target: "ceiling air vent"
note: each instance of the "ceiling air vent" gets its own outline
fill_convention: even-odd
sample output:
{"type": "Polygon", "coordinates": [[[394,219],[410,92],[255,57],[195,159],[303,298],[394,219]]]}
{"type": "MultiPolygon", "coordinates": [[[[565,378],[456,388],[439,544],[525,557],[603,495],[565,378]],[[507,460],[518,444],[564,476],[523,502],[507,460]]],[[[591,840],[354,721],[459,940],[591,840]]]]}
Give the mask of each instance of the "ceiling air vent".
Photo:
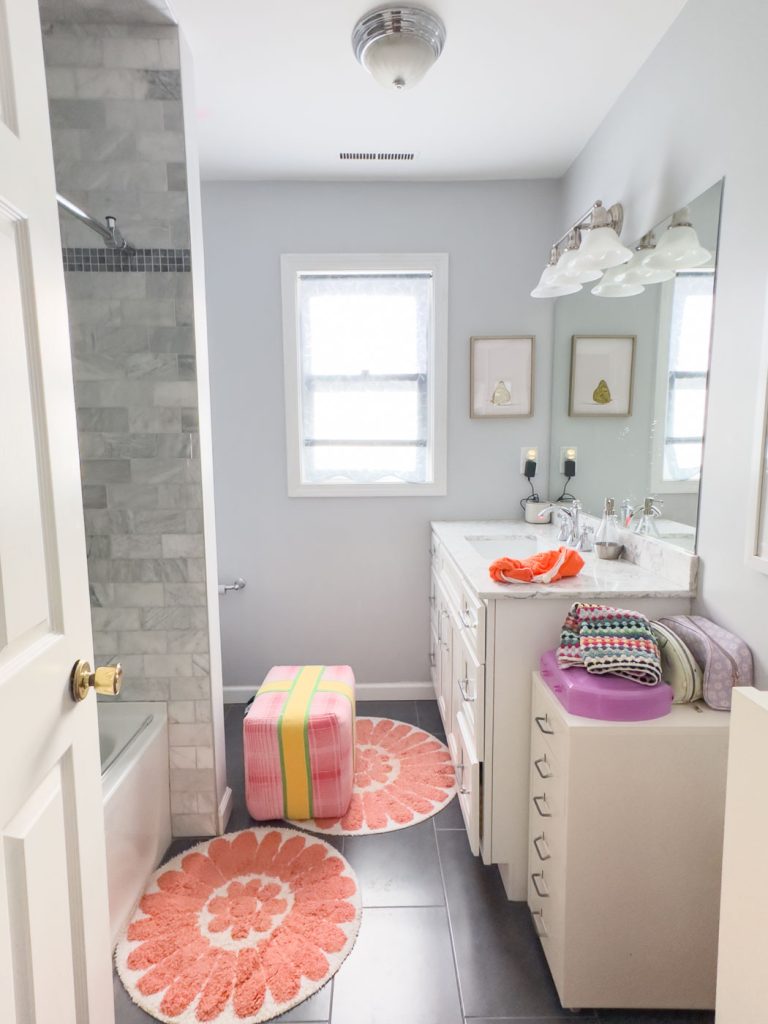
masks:
{"type": "Polygon", "coordinates": [[[415,152],[339,152],[339,158],[343,161],[388,161],[393,162],[412,161],[415,156],[415,152]]]}

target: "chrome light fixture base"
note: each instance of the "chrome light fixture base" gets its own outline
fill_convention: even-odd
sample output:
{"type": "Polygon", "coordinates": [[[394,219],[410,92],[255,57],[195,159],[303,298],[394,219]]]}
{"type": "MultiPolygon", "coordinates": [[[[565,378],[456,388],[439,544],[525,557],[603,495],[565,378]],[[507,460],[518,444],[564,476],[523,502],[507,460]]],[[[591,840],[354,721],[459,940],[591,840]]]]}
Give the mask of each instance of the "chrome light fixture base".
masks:
{"type": "MultiPolygon", "coordinates": [[[[352,44],[355,56],[359,63],[369,71],[367,57],[369,50],[385,39],[395,37],[408,38],[418,40],[430,50],[432,55],[432,64],[439,58],[445,44],[446,32],[443,22],[437,15],[426,9],[413,6],[396,6],[386,5],[374,9],[365,14],[356,24],[352,36],[352,44]]],[[[397,89],[407,88],[408,82],[404,76],[398,76],[390,83],[397,89]]]]}

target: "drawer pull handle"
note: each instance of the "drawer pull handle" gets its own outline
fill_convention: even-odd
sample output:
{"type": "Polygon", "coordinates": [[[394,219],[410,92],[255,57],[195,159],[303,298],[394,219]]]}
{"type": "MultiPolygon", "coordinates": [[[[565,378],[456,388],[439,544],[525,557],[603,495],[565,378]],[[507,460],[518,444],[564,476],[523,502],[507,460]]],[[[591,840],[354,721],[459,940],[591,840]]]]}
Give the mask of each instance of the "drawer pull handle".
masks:
{"type": "Polygon", "coordinates": [[[544,938],[548,937],[548,933],[544,924],[543,911],[532,911],[532,916],[534,923],[534,925],[538,938],[544,938]]]}
{"type": "Polygon", "coordinates": [[[544,876],[542,871],[537,873],[532,873],[530,877],[535,891],[540,898],[548,898],[550,894],[544,882],[544,876]],[[543,890],[540,886],[538,879],[541,879],[541,882],[544,886],[543,890]]]}
{"type": "Polygon", "coordinates": [[[436,595],[432,594],[429,599],[430,606],[433,608],[435,607],[435,596],[436,595]]]}
{"type": "Polygon", "coordinates": [[[477,622],[470,619],[469,615],[463,609],[459,614],[460,620],[463,628],[468,629],[477,629],[477,622]]]}
{"type": "Polygon", "coordinates": [[[548,770],[550,765],[545,754],[545,756],[534,761],[534,765],[538,773],[542,779],[547,779],[552,777],[553,773],[549,770],[545,771],[542,766],[546,766],[548,770]]]}
{"type": "Polygon", "coordinates": [[[465,768],[464,762],[456,766],[458,792],[463,795],[467,795],[470,794],[470,790],[464,786],[465,768]]]}
{"type": "Polygon", "coordinates": [[[533,796],[533,802],[538,814],[542,817],[552,817],[552,813],[549,810],[546,801],[546,795],[541,796],[533,796]],[[542,810],[542,806],[547,809],[542,810]]]}
{"type": "Polygon", "coordinates": [[[541,732],[547,735],[554,735],[554,730],[548,726],[550,726],[548,715],[546,714],[543,716],[536,716],[535,721],[541,732]]]}
{"type": "Polygon", "coordinates": [[[469,690],[469,681],[467,677],[458,679],[458,684],[462,697],[465,702],[474,702],[476,698],[470,695],[469,690]]]}
{"type": "Polygon", "coordinates": [[[551,854],[546,845],[544,833],[543,833],[533,839],[533,845],[540,860],[545,861],[551,858],[551,854]],[[543,853],[540,844],[543,846],[544,851],[543,853]]]}
{"type": "Polygon", "coordinates": [[[435,669],[436,665],[436,659],[434,651],[430,651],[430,667],[435,669]]]}

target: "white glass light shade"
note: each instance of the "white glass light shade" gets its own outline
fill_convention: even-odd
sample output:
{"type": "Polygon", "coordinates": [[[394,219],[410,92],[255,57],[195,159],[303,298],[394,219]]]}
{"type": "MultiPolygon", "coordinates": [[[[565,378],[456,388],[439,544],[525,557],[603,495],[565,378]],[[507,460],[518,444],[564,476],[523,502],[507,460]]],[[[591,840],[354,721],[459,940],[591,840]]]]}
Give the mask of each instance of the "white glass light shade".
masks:
{"type": "Polygon", "coordinates": [[[679,271],[698,267],[708,262],[712,254],[701,246],[695,229],[689,224],[673,224],[661,236],[653,253],[646,257],[646,265],[654,269],[679,271]]]}
{"type": "Polygon", "coordinates": [[[403,90],[413,87],[420,81],[436,61],[436,55],[432,46],[425,40],[415,35],[403,33],[384,36],[371,42],[366,48],[362,57],[362,64],[382,87],[403,90]]]}
{"type": "Polygon", "coordinates": [[[623,264],[630,260],[632,256],[631,250],[624,246],[613,228],[608,226],[604,226],[595,228],[584,230],[581,246],[574,256],[573,267],[580,270],[607,269],[623,264]]]}
{"type": "Polygon", "coordinates": [[[557,266],[548,265],[542,273],[536,288],[530,293],[532,297],[552,298],[575,293],[581,290],[582,285],[574,281],[569,281],[563,276],[559,274],[557,266]]]}
{"type": "Polygon", "coordinates": [[[592,294],[601,297],[628,297],[640,294],[645,290],[644,284],[625,282],[623,269],[614,268],[608,270],[604,275],[601,282],[591,289],[592,294]]]}
{"type": "Polygon", "coordinates": [[[568,279],[568,282],[575,282],[583,284],[599,280],[602,276],[602,271],[597,268],[579,268],[575,263],[575,259],[578,253],[578,249],[567,249],[562,255],[558,261],[556,268],[559,275],[568,279]]]}
{"type": "Polygon", "coordinates": [[[674,271],[650,266],[647,261],[650,255],[656,250],[652,247],[645,249],[638,249],[630,261],[621,267],[622,275],[621,283],[626,283],[648,285],[660,283],[670,280],[675,276],[674,271]]]}

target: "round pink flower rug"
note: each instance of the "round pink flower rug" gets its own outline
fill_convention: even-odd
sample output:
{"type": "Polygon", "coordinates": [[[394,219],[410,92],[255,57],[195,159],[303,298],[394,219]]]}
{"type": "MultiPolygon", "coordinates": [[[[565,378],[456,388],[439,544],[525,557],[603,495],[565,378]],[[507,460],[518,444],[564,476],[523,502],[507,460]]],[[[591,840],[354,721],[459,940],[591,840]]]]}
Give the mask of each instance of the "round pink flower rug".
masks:
{"type": "Polygon", "coordinates": [[[434,815],[450,801],[456,792],[455,774],[448,748],[439,740],[417,727],[385,718],[357,717],[356,722],[356,766],[351,804],[344,817],[333,819],[313,819],[291,823],[314,832],[336,835],[362,835],[397,830],[414,825],[434,815]]]}
{"type": "Polygon", "coordinates": [[[115,952],[116,969],[131,998],[147,1013],[163,1022],[242,1024],[269,1020],[308,998],[332,977],[352,948],[359,930],[361,906],[358,883],[349,863],[324,840],[284,828],[254,828],[203,842],[168,862],[154,874],[115,952]]]}

